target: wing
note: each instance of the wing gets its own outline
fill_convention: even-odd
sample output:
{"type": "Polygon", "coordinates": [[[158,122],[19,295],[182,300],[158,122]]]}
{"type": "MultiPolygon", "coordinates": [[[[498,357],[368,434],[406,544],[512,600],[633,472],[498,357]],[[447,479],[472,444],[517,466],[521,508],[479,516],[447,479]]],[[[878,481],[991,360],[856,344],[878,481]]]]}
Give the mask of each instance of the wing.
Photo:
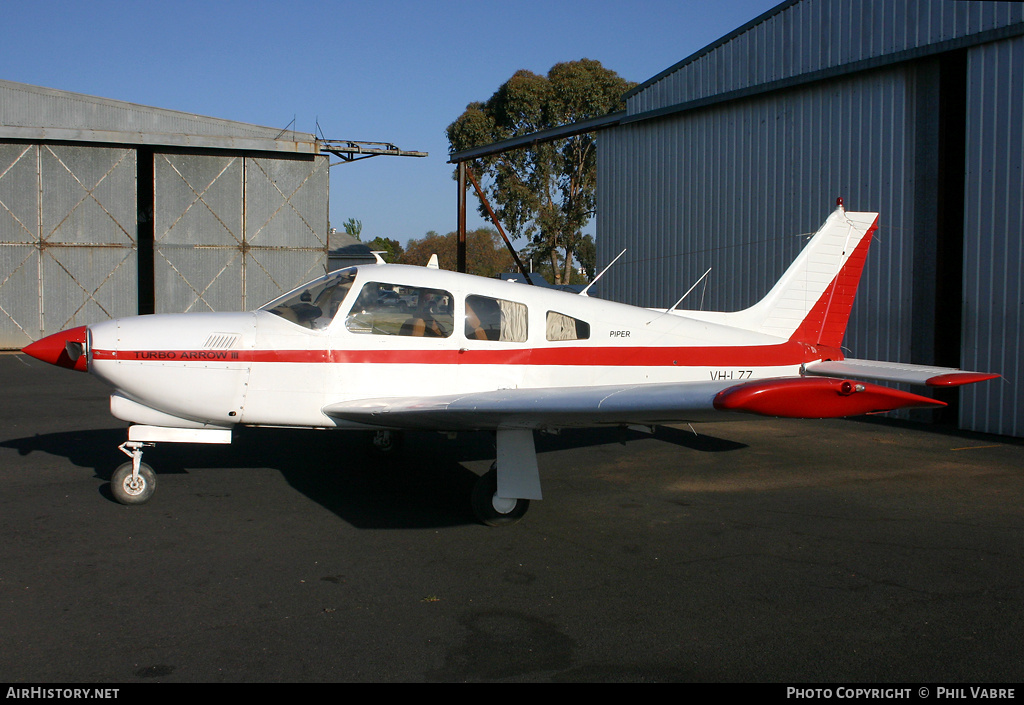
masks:
{"type": "Polygon", "coordinates": [[[944,402],[878,385],[835,378],[786,377],[750,381],[728,387],[721,382],[688,382],[610,386],[515,389],[437,396],[390,397],[339,402],[324,407],[323,412],[334,419],[391,428],[440,430],[529,429],[631,424],[654,425],[723,419],[725,411],[791,418],[834,418],[882,412],[911,407],[942,407],[944,402]]]}
{"type": "Polygon", "coordinates": [[[605,425],[682,423],[715,417],[714,398],[722,389],[721,382],[691,383],[521,389],[511,389],[438,396],[376,398],[335,403],[324,407],[323,412],[332,418],[391,428],[443,430],[476,430],[506,428],[528,429],[582,427],[605,425]]]}

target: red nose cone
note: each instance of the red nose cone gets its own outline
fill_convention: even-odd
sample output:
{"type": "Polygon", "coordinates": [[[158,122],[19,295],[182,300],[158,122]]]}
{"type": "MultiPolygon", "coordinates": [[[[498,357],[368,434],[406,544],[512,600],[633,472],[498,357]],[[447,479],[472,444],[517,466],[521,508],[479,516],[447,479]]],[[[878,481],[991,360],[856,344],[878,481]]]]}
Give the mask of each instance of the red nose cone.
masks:
{"type": "Polygon", "coordinates": [[[37,341],[23,348],[22,352],[45,362],[70,369],[86,372],[87,368],[86,342],[87,338],[87,326],[82,326],[53,334],[37,341]]]}

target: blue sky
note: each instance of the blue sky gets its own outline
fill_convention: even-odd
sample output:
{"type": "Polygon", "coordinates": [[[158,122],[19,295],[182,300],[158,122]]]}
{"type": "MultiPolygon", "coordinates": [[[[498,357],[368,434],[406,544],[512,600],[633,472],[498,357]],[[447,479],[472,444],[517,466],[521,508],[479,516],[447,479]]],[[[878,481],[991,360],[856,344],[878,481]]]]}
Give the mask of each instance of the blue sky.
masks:
{"type": "MultiPolygon", "coordinates": [[[[392,142],[404,149],[430,152],[426,159],[381,157],[331,168],[331,224],[339,228],[349,216],[362,220],[364,240],[378,235],[406,241],[432,230],[444,233],[456,229],[456,193],[444,130],[472,101],[485,100],[519,68],[545,74],[556,62],[593,58],[630,81],[644,81],[776,5],[780,0],[636,0],[632,2],[537,0],[411,2],[401,0],[250,2],[216,1],[0,0],[5,24],[0,50],[0,75],[2,79],[284,129],[293,119],[297,130],[313,133],[319,128],[326,138],[392,142]]],[[[483,222],[471,213],[471,228],[483,222]]]]}

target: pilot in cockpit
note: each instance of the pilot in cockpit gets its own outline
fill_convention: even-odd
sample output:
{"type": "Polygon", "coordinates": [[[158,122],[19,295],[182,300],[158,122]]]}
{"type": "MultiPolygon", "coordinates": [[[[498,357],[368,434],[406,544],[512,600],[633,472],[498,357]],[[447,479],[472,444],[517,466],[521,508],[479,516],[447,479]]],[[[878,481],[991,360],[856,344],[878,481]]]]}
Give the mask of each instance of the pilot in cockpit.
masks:
{"type": "Polygon", "coordinates": [[[403,334],[421,337],[446,337],[446,333],[434,316],[433,312],[443,303],[437,300],[434,294],[424,291],[419,294],[415,315],[407,321],[403,327],[403,334]]]}

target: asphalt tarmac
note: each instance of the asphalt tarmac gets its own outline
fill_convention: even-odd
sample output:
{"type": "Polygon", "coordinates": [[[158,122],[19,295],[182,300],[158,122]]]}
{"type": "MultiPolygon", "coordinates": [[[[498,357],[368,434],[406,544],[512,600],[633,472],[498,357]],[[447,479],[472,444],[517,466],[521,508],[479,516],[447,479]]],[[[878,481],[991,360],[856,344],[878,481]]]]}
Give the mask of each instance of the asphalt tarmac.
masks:
{"type": "Polygon", "coordinates": [[[1024,678],[1024,450],[1021,441],[894,422],[761,420],[662,429],[655,435],[608,429],[537,437],[544,496],[514,527],[489,528],[475,523],[467,501],[474,478],[490,466],[494,448],[489,434],[408,434],[401,448],[386,455],[373,450],[365,434],[264,429],[240,431],[231,446],[160,445],[145,454],[158,476],[157,493],[146,506],[128,507],[115,503],[107,486],[126,427],[108,414],[107,390],[90,376],[4,353],[0,365],[0,683],[488,682],[1021,683],[1024,678]]]}

